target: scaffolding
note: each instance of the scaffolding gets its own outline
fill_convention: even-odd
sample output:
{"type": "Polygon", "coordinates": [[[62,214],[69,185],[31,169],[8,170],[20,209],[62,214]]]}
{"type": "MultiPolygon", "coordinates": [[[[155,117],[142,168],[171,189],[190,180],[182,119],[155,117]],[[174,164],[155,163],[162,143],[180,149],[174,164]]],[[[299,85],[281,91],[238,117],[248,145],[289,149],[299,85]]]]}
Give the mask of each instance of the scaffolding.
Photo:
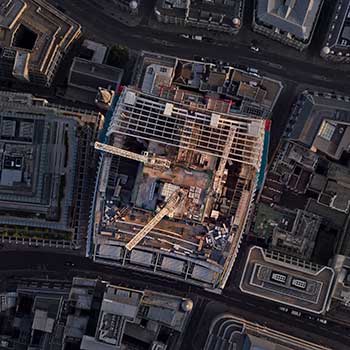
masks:
{"type": "Polygon", "coordinates": [[[127,87],[119,98],[108,132],[108,136],[114,133],[152,141],[172,146],[218,157],[223,157],[226,149],[228,160],[251,165],[258,169],[260,165],[265,130],[263,120],[239,116],[231,113],[222,113],[218,114],[195,105],[189,106],[183,103],[145,94],[127,87]],[[226,146],[229,141],[232,128],[235,129],[234,141],[228,151],[226,146]]]}

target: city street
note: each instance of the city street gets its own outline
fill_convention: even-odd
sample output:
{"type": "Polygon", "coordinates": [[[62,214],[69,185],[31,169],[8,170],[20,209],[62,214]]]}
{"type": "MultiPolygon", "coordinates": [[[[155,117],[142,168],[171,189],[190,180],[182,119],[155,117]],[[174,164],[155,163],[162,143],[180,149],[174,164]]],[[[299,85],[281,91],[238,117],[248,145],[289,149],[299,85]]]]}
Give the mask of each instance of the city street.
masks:
{"type": "MultiPolygon", "coordinates": [[[[179,27],[162,25],[157,27],[155,19],[149,21],[148,17],[152,17],[152,1],[147,2],[144,19],[140,25],[131,27],[124,25],[111,16],[100,3],[92,0],[48,0],[54,5],[63,10],[82,25],[84,35],[89,38],[108,45],[119,44],[125,45],[134,50],[145,50],[192,59],[196,56],[219,60],[241,66],[257,68],[262,74],[282,81],[284,88],[272,114],[272,122],[270,152],[270,158],[281,137],[288,119],[290,109],[298,93],[308,88],[320,91],[335,91],[341,94],[348,94],[350,90],[350,67],[345,65],[328,64],[321,59],[318,54],[320,48],[312,44],[308,53],[301,53],[294,49],[273,41],[250,30],[252,7],[246,6],[245,10],[245,24],[237,36],[230,37],[218,34],[216,43],[201,42],[183,38],[178,34],[184,30],[179,27]],[[260,52],[255,52],[250,49],[252,39],[257,40],[261,49],[260,52]]],[[[319,41],[324,34],[324,28],[316,29],[315,35],[319,36],[319,41]]]]}
{"type": "MultiPolygon", "coordinates": [[[[306,317],[296,317],[280,311],[277,304],[243,294],[239,290],[232,288],[222,295],[214,294],[203,289],[172,280],[164,280],[164,278],[112,267],[96,264],[89,259],[78,256],[73,256],[64,252],[42,251],[38,249],[34,251],[21,251],[20,258],[17,251],[5,251],[0,254],[0,281],[2,288],[14,287],[17,282],[17,278],[30,277],[35,278],[69,280],[75,276],[79,276],[91,278],[98,278],[123,286],[142,289],[151,288],[158,291],[188,296],[200,304],[201,312],[195,312],[187,332],[188,337],[194,334],[200,321],[208,322],[217,314],[224,312],[230,312],[249,321],[258,323],[282,332],[287,332],[291,335],[339,350],[347,349],[346,344],[350,344],[350,328],[331,322],[326,325],[322,325],[314,320],[310,320],[306,317]]],[[[205,338],[205,328],[201,328],[199,333],[205,338]]]]}
{"type": "MultiPolygon", "coordinates": [[[[239,283],[249,245],[244,241],[226,287],[221,295],[175,280],[135,271],[95,263],[90,259],[83,257],[84,248],[69,251],[67,242],[52,240],[43,240],[24,238],[19,239],[0,236],[0,279],[1,291],[15,289],[17,284],[25,278],[36,279],[39,287],[42,280],[58,279],[69,283],[75,276],[104,280],[118,285],[142,290],[147,288],[161,292],[189,297],[196,303],[191,320],[184,336],[184,350],[202,350],[211,320],[221,313],[230,313],[249,321],[312,342],[337,350],[350,349],[350,325],[329,319],[327,325],[317,321],[317,316],[304,313],[299,316],[292,315],[290,306],[285,313],[279,309],[279,304],[243,293],[238,288],[239,283]]],[[[111,7],[103,4],[109,0],[46,0],[81,24],[84,37],[108,45],[119,44],[127,46],[132,50],[143,50],[192,59],[196,56],[223,61],[241,67],[258,69],[259,73],[281,81],[283,85],[283,89],[272,113],[272,122],[270,152],[271,159],[283,133],[292,106],[298,94],[306,89],[335,92],[341,94],[350,94],[350,66],[326,64],[318,55],[320,40],[317,45],[313,44],[307,52],[302,53],[274,42],[251,31],[250,24],[252,13],[251,3],[245,10],[245,24],[238,36],[229,39],[220,33],[213,44],[206,41],[195,41],[181,37],[181,27],[165,27],[156,23],[152,15],[154,1],[149,1],[143,9],[144,15],[140,21],[129,25],[118,21],[118,14],[108,12],[111,7]],[[260,51],[254,52],[251,48],[251,40],[257,40],[260,51]]],[[[23,88],[38,95],[42,94],[50,100],[57,98],[57,85],[51,89],[27,86],[23,88]]],[[[325,35],[325,29],[319,25],[315,32],[320,38],[325,35]]],[[[73,49],[64,64],[64,69],[70,65],[73,54],[73,49]]],[[[60,80],[66,81],[65,75],[61,73],[60,80]]],[[[9,85],[9,89],[16,89],[16,85],[9,85]]],[[[324,0],[329,4],[331,0],[324,0]]]]}
{"type": "MultiPolygon", "coordinates": [[[[261,47],[261,51],[257,53],[250,49],[251,42],[229,41],[212,44],[181,38],[176,32],[166,32],[151,28],[147,23],[134,27],[129,27],[106,15],[103,8],[99,3],[89,0],[50,0],[51,3],[65,10],[67,14],[79,22],[82,26],[84,34],[91,39],[110,45],[117,43],[125,45],[133,49],[146,50],[193,59],[194,55],[213,58],[238,64],[254,67],[264,73],[281,78],[284,81],[294,82],[303,85],[309,85],[326,89],[332,85],[332,89],[344,93],[350,92],[350,68],[343,65],[335,65],[327,64],[320,59],[307,56],[287,47],[282,51],[287,51],[290,55],[283,55],[281,50],[273,51],[274,42],[258,35],[259,42],[270,42],[269,47],[261,47]]],[[[279,43],[277,47],[282,47],[279,43]]]]}

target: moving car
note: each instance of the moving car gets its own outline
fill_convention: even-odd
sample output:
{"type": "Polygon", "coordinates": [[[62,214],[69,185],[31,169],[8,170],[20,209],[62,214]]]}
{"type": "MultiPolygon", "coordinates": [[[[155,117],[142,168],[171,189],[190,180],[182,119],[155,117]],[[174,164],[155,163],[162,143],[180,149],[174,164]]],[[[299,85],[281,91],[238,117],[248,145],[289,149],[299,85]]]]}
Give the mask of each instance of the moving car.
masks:
{"type": "Polygon", "coordinates": [[[65,266],[69,267],[73,267],[76,265],[74,263],[70,261],[66,261],[65,264],[65,266]]]}
{"type": "Polygon", "coordinates": [[[260,50],[260,48],[256,46],[251,46],[250,49],[254,52],[259,52],[260,50]]]}

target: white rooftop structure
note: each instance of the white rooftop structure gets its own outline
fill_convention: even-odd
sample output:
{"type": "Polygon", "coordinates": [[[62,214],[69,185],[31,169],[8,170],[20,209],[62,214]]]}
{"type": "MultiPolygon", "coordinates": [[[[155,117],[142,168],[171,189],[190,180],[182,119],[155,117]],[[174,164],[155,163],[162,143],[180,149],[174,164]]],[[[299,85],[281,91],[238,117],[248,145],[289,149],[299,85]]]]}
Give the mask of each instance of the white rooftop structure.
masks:
{"type": "MultiPolygon", "coordinates": [[[[160,331],[162,326],[174,332],[182,332],[193,307],[192,300],[180,297],[146,290],[142,291],[134,290],[111,285],[107,285],[107,288],[103,298],[95,337],[85,335],[82,340],[81,349],[90,350],[114,350],[126,348],[123,341],[124,334],[140,340],[145,340],[152,345],[157,343],[153,336],[160,331]],[[144,319],[144,324],[140,321],[144,319]]],[[[161,346],[165,343],[159,343],[161,346]]]]}
{"type": "Polygon", "coordinates": [[[130,88],[125,88],[120,97],[107,135],[113,133],[135,137],[185,149],[201,152],[209,155],[221,157],[228,139],[230,128],[235,126],[236,130],[235,136],[228,159],[253,166],[258,169],[260,165],[263,146],[263,138],[265,131],[265,120],[244,117],[234,114],[221,113],[217,118],[217,122],[213,124],[212,119],[212,113],[206,109],[191,107],[183,103],[152,96],[130,88]],[[195,146],[191,141],[194,132],[198,133],[198,141],[195,146]]]}
{"type": "Polygon", "coordinates": [[[310,36],[320,7],[322,3],[322,0],[257,0],[257,17],[263,22],[273,26],[281,30],[292,34],[300,40],[307,40],[310,36]]]}

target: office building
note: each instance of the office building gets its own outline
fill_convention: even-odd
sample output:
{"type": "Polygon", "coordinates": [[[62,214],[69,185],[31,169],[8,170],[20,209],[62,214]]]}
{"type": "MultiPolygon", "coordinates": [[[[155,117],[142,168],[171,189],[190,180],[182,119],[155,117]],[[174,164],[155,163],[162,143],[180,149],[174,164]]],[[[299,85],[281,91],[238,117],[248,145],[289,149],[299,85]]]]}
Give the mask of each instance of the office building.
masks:
{"type": "Polygon", "coordinates": [[[253,19],[253,30],[282,43],[293,47],[299,50],[303,50],[310,44],[322,5],[322,0],[284,1],[286,0],[257,0],[255,7],[253,19]]]}
{"type": "Polygon", "coordinates": [[[119,88],[123,74],[123,69],[118,68],[104,64],[91,61],[79,57],[75,57],[71,66],[68,77],[68,86],[65,95],[66,98],[76,101],[80,101],[89,104],[93,104],[100,90],[106,90],[112,93],[119,88]]]}
{"type": "Polygon", "coordinates": [[[243,15],[243,0],[216,0],[212,1],[202,0],[157,0],[155,8],[155,14],[158,21],[162,23],[193,27],[200,29],[217,32],[222,32],[230,34],[237,34],[242,25],[243,15]]]}
{"type": "Polygon", "coordinates": [[[0,5],[0,26],[1,30],[0,43],[1,52],[0,57],[0,77],[5,78],[14,78],[19,80],[47,86],[51,85],[53,79],[63,55],[67,52],[72,44],[81,35],[81,29],[80,25],[48,3],[41,0],[10,0],[8,1],[2,1],[0,5]]]}
{"type": "Polygon", "coordinates": [[[244,71],[222,61],[213,63],[207,62],[188,60],[171,56],[157,54],[143,51],[140,56],[139,63],[136,68],[133,81],[133,85],[137,86],[143,92],[158,96],[179,98],[189,89],[193,95],[194,90],[198,96],[208,101],[209,108],[215,108],[224,112],[229,112],[242,114],[252,117],[257,117],[268,118],[271,114],[273,108],[281,92],[283,86],[281,82],[265,76],[260,76],[258,71],[252,72],[244,71]]]}
{"type": "Polygon", "coordinates": [[[12,290],[6,294],[11,294],[11,304],[6,311],[0,310],[0,341],[2,349],[19,349],[28,348],[40,350],[54,350],[62,348],[62,327],[65,316],[65,312],[66,301],[69,293],[70,283],[61,281],[18,279],[12,290]]]}
{"type": "Polygon", "coordinates": [[[150,349],[155,349],[164,350],[176,343],[176,338],[184,331],[194,304],[191,300],[162,293],[153,292],[148,290],[142,291],[134,290],[111,285],[107,285],[103,297],[98,322],[94,336],[84,335],[82,341],[80,349],[87,350],[112,350],[123,349],[131,347],[134,349],[144,349],[145,345],[150,349]]]}
{"type": "Polygon", "coordinates": [[[332,62],[349,63],[350,61],[350,0],[338,0],[336,3],[334,12],[332,17],[327,35],[325,40],[324,45],[321,51],[321,56],[328,61],[332,62]]]}
{"type": "Polygon", "coordinates": [[[332,268],[325,266],[320,266],[295,258],[275,252],[264,251],[261,247],[254,246],[250,248],[240,284],[240,288],[243,292],[257,296],[306,311],[319,314],[326,312],[332,289],[333,281],[335,273],[332,268]]]}
{"type": "Polygon", "coordinates": [[[27,237],[34,236],[47,239],[57,237],[68,240],[79,240],[86,227],[86,217],[90,202],[90,175],[94,164],[93,157],[94,151],[90,144],[95,140],[100,127],[101,115],[84,110],[73,110],[65,107],[49,105],[47,100],[36,98],[29,94],[0,92],[0,170],[0,226],[3,234],[27,237]]]}
{"type": "Polygon", "coordinates": [[[348,161],[349,150],[348,133],[350,98],[332,93],[312,91],[305,91],[299,97],[293,108],[282,140],[277,150],[266,178],[252,221],[251,231],[269,245],[269,250],[265,251],[258,247],[251,248],[240,287],[243,291],[311,312],[318,313],[331,312],[336,307],[339,320],[349,304],[348,259],[350,252],[349,237],[350,233],[348,225],[350,206],[349,176],[350,172],[348,161]]]}
{"type": "Polygon", "coordinates": [[[214,318],[209,328],[208,335],[204,350],[210,350],[214,349],[219,350],[229,350],[233,349],[238,350],[256,350],[260,349],[267,350],[311,350],[320,349],[319,345],[285,333],[280,332],[257,323],[250,322],[228,313],[224,314],[221,314],[214,318]]]}
{"type": "Polygon", "coordinates": [[[343,255],[335,255],[335,256],[332,262],[332,265],[336,273],[335,287],[333,291],[332,298],[335,303],[340,303],[346,307],[346,308],[350,308],[350,257],[343,255]]]}
{"type": "Polygon", "coordinates": [[[140,350],[144,349],[173,350],[178,349],[182,341],[182,334],[186,329],[193,307],[192,299],[146,290],[135,290],[112,285],[108,282],[92,279],[74,277],[72,281],[68,280],[57,280],[34,278],[17,278],[8,287],[10,291],[0,294],[0,343],[2,349],[35,349],[39,350],[80,349],[116,350],[127,349],[140,350]]]}

